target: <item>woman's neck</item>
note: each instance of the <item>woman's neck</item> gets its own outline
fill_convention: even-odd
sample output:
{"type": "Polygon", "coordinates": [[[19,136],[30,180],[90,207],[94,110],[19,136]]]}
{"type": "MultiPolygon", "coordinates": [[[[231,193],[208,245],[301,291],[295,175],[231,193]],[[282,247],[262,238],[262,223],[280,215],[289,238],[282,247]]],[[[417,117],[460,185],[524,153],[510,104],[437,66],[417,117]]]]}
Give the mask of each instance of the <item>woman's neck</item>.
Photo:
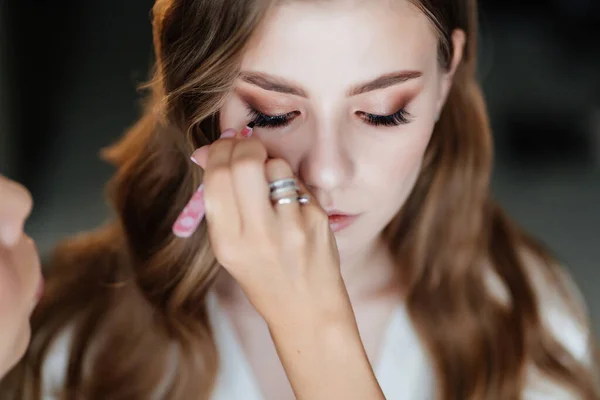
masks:
{"type": "Polygon", "coordinates": [[[350,254],[344,254],[340,256],[341,264],[341,272],[348,292],[351,299],[359,301],[365,298],[369,298],[383,294],[389,294],[390,290],[398,290],[399,286],[399,270],[386,244],[382,239],[378,238],[371,243],[350,254]]]}
{"type": "MultiPolygon", "coordinates": [[[[382,295],[387,296],[395,292],[400,296],[399,286],[398,268],[395,264],[383,240],[378,240],[371,245],[363,247],[362,249],[351,254],[341,256],[341,271],[351,302],[355,305],[382,295]]],[[[226,270],[222,267],[215,284],[215,289],[221,301],[237,307],[252,307],[242,289],[226,270]]]]}

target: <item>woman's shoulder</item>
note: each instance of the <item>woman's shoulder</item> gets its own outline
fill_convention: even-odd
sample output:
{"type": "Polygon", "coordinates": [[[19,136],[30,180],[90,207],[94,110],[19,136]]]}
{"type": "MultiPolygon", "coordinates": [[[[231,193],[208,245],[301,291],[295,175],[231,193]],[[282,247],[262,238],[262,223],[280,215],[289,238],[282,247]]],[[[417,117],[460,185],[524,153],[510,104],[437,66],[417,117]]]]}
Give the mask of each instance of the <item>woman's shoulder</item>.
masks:
{"type": "MultiPolygon", "coordinates": [[[[594,340],[587,307],[583,296],[575,282],[565,267],[531,251],[523,251],[521,255],[530,283],[536,297],[539,316],[541,325],[563,349],[578,363],[594,375],[597,367],[596,362],[594,340]]],[[[527,367],[527,384],[524,396],[526,400],[557,399],[571,400],[579,398],[559,383],[549,378],[540,369],[531,364],[527,367]]]]}
{"type": "Polygon", "coordinates": [[[107,288],[118,287],[115,283],[123,279],[128,264],[124,255],[120,232],[116,223],[110,223],[91,231],[83,232],[62,241],[58,244],[45,264],[47,283],[47,290],[38,307],[37,313],[38,331],[33,333],[34,337],[40,335],[44,336],[50,334],[45,330],[50,326],[61,324],[49,337],[50,343],[42,349],[43,354],[40,372],[42,398],[46,400],[59,398],[67,375],[72,344],[76,334],[77,319],[87,310],[109,302],[107,288]]]}
{"type": "Polygon", "coordinates": [[[530,251],[523,251],[521,256],[527,272],[530,283],[536,296],[541,323],[567,351],[579,361],[588,363],[592,361],[592,333],[589,321],[589,313],[584,297],[573,279],[565,267],[557,263],[545,259],[530,251]]]}
{"type": "MultiPolygon", "coordinates": [[[[525,276],[533,292],[535,302],[541,323],[546,330],[550,332],[555,339],[579,361],[584,361],[589,354],[591,335],[587,306],[581,293],[571,276],[563,266],[547,257],[542,253],[529,248],[523,248],[518,254],[520,263],[524,268],[525,276]]],[[[499,302],[507,307],[511,307],[512,302],[518,302],[517,298],[512,298],[508,288],[490,265],[486,263],[485,268],[489,273],[486,274],[488,288],[499,302]]]]}
{"type": "MultiPolygon", "coordinates": [[[[41,398],[44,400],[57,400],[63,398],[63,392],[66,386],[67,375],[70,361],[72,346],[77,334],[75,324],[72,324],[61,331],[54,339],[50,345],[41,366],[41,398]]],[[[153,393],[149,400],[160,399],[165,398],[164,394],[169,390],[169,386],[173,379],[177,370],[178,348],[173,341],[167,344],[167,357],[164,359],[166,368],[166,374],[161,377],[155,382],[156,386],[152,389],[153,393]]],[[[87,376],[94,369],[92,366],[93,360],[102,352],[111,350],[97,342],[88,352],[81,367],[83,376],[87,376]]],[[[159,352],[165,349],[152,349],[159,352]]]]}

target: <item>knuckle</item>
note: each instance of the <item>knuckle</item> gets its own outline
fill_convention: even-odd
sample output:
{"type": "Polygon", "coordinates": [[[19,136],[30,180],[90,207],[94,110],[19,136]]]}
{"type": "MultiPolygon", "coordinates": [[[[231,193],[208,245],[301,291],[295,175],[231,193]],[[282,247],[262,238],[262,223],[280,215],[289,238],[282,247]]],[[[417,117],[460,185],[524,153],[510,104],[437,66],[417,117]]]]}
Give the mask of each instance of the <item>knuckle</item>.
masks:
{"type": "Polygon", "coordinates": [[[220,182],[226,181],[230,178],[231,172],[229,167],[224,165],[220,165],[213,168],[207,171],[205,175],[204,180],[206,186],[211,186],[220,182]]]}
{"type": "Polygon", "coordinates": [[[262,168],[263,163],[259,159],[252,157],[248,155],[244,155],[235,159],[235,160],[232,166],[233,174],[237,174],[241,172],[256,171],[260,171],[263,167],[262,168]]]}
{"type": "Polygon", "coordinates": [[[266,156],[266,149],[261,141],[257,140],[241,140],[236,142],[234,147],[232,151],[232,159],[235,160],[239,158],[243,159],[247,158],[251,158],[259,160],[263,163],[266,156]]]}
{"type": "Polygon", "coordinates": [[[279,158],[274,158],[269,160],[266,164],[267,172],[271,175],[280,175],[284,174],[287,175],[291,174],[292,170],[289,164],[286,160],[279,158]]]}
{"type": "Polygon", "coordinates": [[[217,153],[221,151],[230,149],[232,145],[232,142],[228,140],[217,140],[213,142],[210,144],[209,155],[211,155],[217,153]]]}
{"type": "Polygon", "coordinates": [[[250,150],[257,155],[256,156],[260,158],[260,157],[265,158],[267,154],[267,152],[266,148],[264,144],[261,140],[256,137],[252,137],[252,138],[244,140],[239,143],[244,144],[248,147],[249,151],[250,150]]]}
{"type": "Polygon", "coordinates": [[[213,244],[213,251],[218,261],[223,265],[229,266],[237,264],[237,255],[239,251],[239,248],[237,249],[228,242],[226,241],[219,241],[213,244]]]}

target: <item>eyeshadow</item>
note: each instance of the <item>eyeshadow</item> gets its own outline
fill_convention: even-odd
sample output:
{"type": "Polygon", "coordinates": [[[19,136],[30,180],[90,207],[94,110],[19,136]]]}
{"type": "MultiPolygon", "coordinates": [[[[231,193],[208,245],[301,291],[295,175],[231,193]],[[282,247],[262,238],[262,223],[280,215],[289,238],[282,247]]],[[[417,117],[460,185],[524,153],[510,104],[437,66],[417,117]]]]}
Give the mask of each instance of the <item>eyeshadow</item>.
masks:
{"type": "Polygon", "coordinates": [[[275,115],[286,114],[294,111],[298,109],[296,102],[283,99],[276,95],[262,96],[257,96],[246,91],[236,90],[237,93],[240,99],[252,107],[268,115],[275,115]]]}

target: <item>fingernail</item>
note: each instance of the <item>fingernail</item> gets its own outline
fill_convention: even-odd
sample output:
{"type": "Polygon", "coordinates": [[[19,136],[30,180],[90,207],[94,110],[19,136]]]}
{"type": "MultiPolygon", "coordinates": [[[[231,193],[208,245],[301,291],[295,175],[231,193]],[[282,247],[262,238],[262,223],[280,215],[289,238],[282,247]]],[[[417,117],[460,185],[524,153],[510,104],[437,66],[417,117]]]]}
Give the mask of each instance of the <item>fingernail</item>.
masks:
{"type": "Polygon", "coordinates": [[[181,238],[188,238],[194,233],[205,215],[204,194],[204,188],[202,183],[198,188],[177,219],[172,228],[174,235],[181,238]]]}
{"type": "MultiPolygon", "coordinates": [[[[206,151],[207,150],[206,148],[211,145],[207,145],[209,146],[203,146],[199,148],[196,149],[192,154],[190,158],[192,162],[193,162],[197,165],[202,167],[202,166],[199,161],[203,159],[203,155],[201,153],[206,151]]],[[[205,158],[206,154],[204,154],[205,158]]]]}
{"type": "Polygon", "coordinates": [[[246,126],[240,133],[243,138],[247,138],[251,136],[252,136],[253,130],[251,127],[247,126],[246,126]]]}
{"type": "Polygon", "coordinates": [[[230,138],[235,137],[236,133],[237,132],[233,129],[228,129],[221,133],[220,139],[221,138],[230,138]]]}

